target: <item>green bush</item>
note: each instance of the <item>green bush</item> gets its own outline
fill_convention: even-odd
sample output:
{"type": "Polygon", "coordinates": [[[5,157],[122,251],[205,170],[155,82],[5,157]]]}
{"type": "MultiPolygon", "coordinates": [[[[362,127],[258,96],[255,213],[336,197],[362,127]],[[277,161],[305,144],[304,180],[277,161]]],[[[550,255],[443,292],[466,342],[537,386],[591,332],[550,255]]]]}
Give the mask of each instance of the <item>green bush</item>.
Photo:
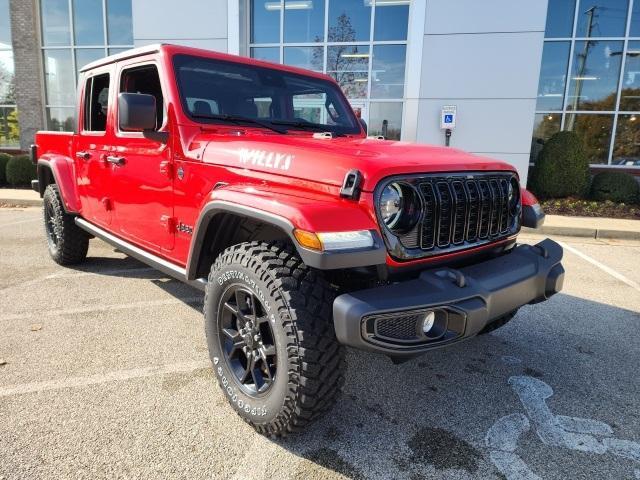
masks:
{"type": "Polygon", "coordinates": [[[20,155],[12,158],[7,162],[6,169],[6,179],[9,184],[13,186],[25,186],[30,184],[31,180],[36,179],[37,174],[36,171],[36,167],[31,161],[29,155],[20,155]]]}
{"type": "Polygon", "coordinates": [[[640,186],[633,175],[622,172],[603,172],[596,175],[592,181],[591,190],[591,197],[595,200],[603,201],[608,200],[615,202],[628,204],[637,203],[640,199],[640,186]]]}
{"type": "Polygon", "coordinates": [[[11,157],[9,154],[4,153],[0,153],[0,185],[3,185],[7,183],[6,176],[6,166],[11,157]]]}
{"type": "Polygon", "coordinates": [[[571,196],[583,196],[588,192],[589,180],[589,163],[581,140],[575,133],[568,131],[563,131],[555,134],[545,144],[537,159],[530,185],[533,192],[541,198],[561,198],[571,196]]]}

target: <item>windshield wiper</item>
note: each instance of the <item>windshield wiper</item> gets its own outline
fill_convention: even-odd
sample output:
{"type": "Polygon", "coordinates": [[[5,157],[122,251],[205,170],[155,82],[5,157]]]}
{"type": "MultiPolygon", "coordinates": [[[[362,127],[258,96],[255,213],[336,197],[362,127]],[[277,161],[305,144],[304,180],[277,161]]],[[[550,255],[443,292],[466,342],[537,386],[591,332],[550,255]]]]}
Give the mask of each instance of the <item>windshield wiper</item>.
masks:
{"type": "Polygon", "coordinates": [[[298,120],[291,120],[293,121],[285,120],[272,120],[271,124],[290,126],[290,127],[307,128],[313,129],[319,131],[327,131],[327,129],[321,125],[313,123],[308,121],[298,120]]]}
{"type": "Polygon", "coordinates": [[[269,122],[259,120],[248,117],[241,116],[237,115],[221,114],[197,114],[191,113],[192,117],[197,118],[225,121],[238,124],[244,123],[248,123],[258,125],[281,134],[285,134],[287,133],[286,129],[276,127],[269,122]]]}

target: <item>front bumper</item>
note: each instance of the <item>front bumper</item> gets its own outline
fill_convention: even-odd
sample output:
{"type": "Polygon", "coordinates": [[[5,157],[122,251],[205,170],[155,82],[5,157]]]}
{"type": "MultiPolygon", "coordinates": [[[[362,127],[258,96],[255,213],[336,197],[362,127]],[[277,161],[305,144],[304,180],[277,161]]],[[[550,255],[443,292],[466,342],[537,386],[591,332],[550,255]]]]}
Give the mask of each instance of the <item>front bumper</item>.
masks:
{"type": "Polygon", "coordinates": [[[423,271],[417,279],[341,295],[334,300],[333,311],[335,331],[339,342],[359,349],[383,353],[392,357],[409,358],[435,348],[451,344],[479,333],[485,326],[524,305],[544,301],[563,288],[564,270],[561,264],[563,250],[556,242],[547,239],[534,246],[521,244],[502,256],[457,270],[442,268],[423,271]],[[430,314],[435,326],[425,334],[422,328],[422,320],[430,314]]]}

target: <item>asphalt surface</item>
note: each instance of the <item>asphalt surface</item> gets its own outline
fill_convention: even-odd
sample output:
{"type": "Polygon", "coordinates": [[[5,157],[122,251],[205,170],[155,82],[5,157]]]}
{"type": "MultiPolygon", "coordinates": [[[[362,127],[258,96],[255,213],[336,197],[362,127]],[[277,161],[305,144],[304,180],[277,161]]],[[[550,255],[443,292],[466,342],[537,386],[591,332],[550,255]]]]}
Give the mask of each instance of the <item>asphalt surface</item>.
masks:
{"type": "Polygon", "coordinates": [[[380,356],[349,350],[346,391],[333,410],[304,434],[278,440],[261,437],[234,414],[214,381],[207,357],[201,314],[201,293],[126,257],[98,239],[91,242],[88,262],[72,270],[53,264],[46,252],[38,209],[0,209],[0,479],[79,478],[222,478],[257,479],[394,478],[404,479],[449,478],[640,479],[640,243],[564,238],[567,276],[563,293],[542,304],[524,307],[509,325],[493,333],[397,366],[380,356]]]}

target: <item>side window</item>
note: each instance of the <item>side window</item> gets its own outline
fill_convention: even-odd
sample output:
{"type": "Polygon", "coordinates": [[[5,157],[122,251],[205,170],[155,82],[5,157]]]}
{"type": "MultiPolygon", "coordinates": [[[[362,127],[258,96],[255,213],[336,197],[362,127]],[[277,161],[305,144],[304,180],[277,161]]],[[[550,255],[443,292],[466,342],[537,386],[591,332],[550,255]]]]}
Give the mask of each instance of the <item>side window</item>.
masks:
{"type": "Polygon", "coordinates": [[[145,66],[133,68],[123,71],[120,84],[120,93],[139,93],[153,95],[156,100],[156,130],[160,128],[164,121],[164,101],[157,67],[153,65],[145,65],[145,66]]]}
{"type": "Polygon", "coordinates": [[[109,74],[103,74],[87,79],[85,90],[84,115],[83,129],[87,131],[102,132],[106,131],[107,118],[109,95],[109,74]]]}

